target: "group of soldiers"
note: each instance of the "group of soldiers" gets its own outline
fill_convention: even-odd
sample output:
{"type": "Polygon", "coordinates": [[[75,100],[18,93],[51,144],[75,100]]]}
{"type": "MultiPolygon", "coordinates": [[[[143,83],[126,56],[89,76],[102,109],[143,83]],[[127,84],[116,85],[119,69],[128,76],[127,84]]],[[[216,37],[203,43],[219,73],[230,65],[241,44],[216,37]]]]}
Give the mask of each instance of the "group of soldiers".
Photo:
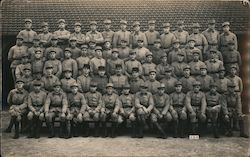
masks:
{"type": "Polygon", "coordinates": [[[171,33],[171,23],[163,23],[163,34],[155,30],[156,20],[148,20],[148,31],[144,32],[140,31],[140,21],[133,22],[133,32],[127,31],[127,20],[120,20],[120,30],[112,32],[112,21],[108,19],[104,20],[104,32],[97,32],[97,21],[90,21],[90,31],[85,34],[81,32],[81,23],[75,22],[73,34],[66,29],[66,23],[64,19],[58,20],[58,30],[53,33],[49,33],[49,23],[42,22],[42,32],[38,34],[32,30],[32,19],[25,19],[25,29],[19,32],[16,38],[16,45],[9,50],[8,59],[11,63],[10,67],[16,88],[10,91],[7,100],[10,107],[9,111],[11,118],[9,125],[5,132],[11,132],[13,125],[15,129],[14,138],[19,138],[19,124],[26,119],[30,138],[39,138],[42,125],[45,120],[50,133],[49,138],[55,137],[55,122],[60,122],[59,136],[68,138],[82,134],[89,136],[92,132],[94,136],[115,137],[118,128],[125,126],[129,128],[133,137],[143,138],[145,129],[156,128],[161,138],[166,138],[166,129],[163,125],[171,128],[174,137],[183,137],[187,134],[201,134],[206,130],[207,124],[211,121],[214,138],[219,138],[219,124],[223,124],[226,136],[233,136],[233,129],[240,130],[240,136],[247,137],[242,130],[244,130],[241,97],[243,86],[239,73],[241,61],[236,35],[230,31],[230,23],[225,21],[222,25],[224,31],[220,34],[215,28],[216,20],[208,20],[208,28],[200,33],[200,26],[197,22],[192,25],[193,32],[189,34],[185,29],[184,21],[178,21],[176,30],[171,33]]]}

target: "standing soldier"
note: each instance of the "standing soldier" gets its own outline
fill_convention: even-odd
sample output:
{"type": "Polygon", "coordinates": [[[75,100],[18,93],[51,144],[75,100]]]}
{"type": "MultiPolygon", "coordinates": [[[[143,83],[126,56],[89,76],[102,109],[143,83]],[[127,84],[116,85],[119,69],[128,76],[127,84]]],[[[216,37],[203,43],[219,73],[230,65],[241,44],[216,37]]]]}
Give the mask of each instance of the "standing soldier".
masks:
{"type": "Polygon", "coordinates": [[[70,35],[69,39],[73,37],[74,37],[78,40],[76,42],[78,47],[82,47],[80,46],[86,43],[90,41],[88,40],[90,39],[86,38],[85,33],[84,35],[81,31],[81,26],[83,25],[79,22],[76,22],[74,25],[74,32],[70,34],[70,35]]]}
{"type": "Polygon", "coordinates": [[[84,118],[83,120],[83,116],[85,113],[87,108],[87,104],[84,96],[82,93],[78,92],[79,86],[77,83],[73,83],[69,86],[71,87],[71,92],[68,96],[68,105],[67,118],[67,124],[68,134],[67,138],[71,136],[72,135],[75,137],[79,136],[79,134],[82,129],[82,126],[81,128],[84,118]]]}
{"type": "Polygon", "coordinates": [[[21,35],[17,35],[16,40],[16,45],[11,47],[8,53],[8,59],[11,63],[10,67],[11,69],[12,76],[14,83],[16,80],[16,76],[15,72],[17,65],[21,64],[21,61],[22,55],[26,53],[27,49],[27,47],[23,45],[23,37],[21,35]]]}
{"type": "Polygon", "coordinates": [[[142,39],[143,40],[143,44],[146,48],[147,46],[147,39],[145,33],[141,32],[140,29],[140,22],[136,21],[133,23],[133,32],[131,32],[130,39],[130,47],[133,49],[139,46],[137,45],[138,39],[142,39]]]}
{"type": "Polygon", "coordinates": [[[138,91],[139,93],[140,87],[144,82],[139,76],[140,75],[139,73],[139,69],[138,67],[134,67],[133,69],[132,67],[132,72],[131,76],[129,80],[130,88],[130,90],[132,94],[136,94],[138,91]]]}
{"type": "Polygon", "coordinates": [[[88,53],[89,58],[91,59],[95,57],[97,55],[95,55],[96,41],[92,40],[90,40],[88,44],[89,44],[89,47],[87,51],[88,53]]]}
{"type": "Polygon", "coordinates": [[[156,21],[155,20],[151,20],[149,21],[148,22],[148,27],[149,27],[147,31],[145,33],[147,39],[148,45],[147,49],[148,48],[151,52],[153,50],[154,44],[155,41],[160,38],[160,36],[159,32],[155,30],[155,25],[156,21]]]}
{"type": "Polygon", "coordinates": [[[39,49],[42,51],[42,56],[44,56],[43,52],[44,54],[44,48],[40,47],[40,38],[39,40],[38,36],[35,36],[33,40],[33,46],[29,48],[28,49],[26,53],[29,55],[29,58],[32,63],[34,60],[35,51],[39,49]]]}
{"type": "Polygon", "coordinates": [[[188,65],[183,68],[183,73],[184,75],[181,79],[180,77],[180,81],[182,82],[182,90],[185,94],[193,89],[193,84],[196,80],[191,76],[190,75],[190,66],[188,65]]]}
{"type": "Polygon", "coordinates": [[[200,68],[205,66],[205,63],[201,61],[200,62],[200,57],[199,59],[201,51],[198,49],[197,49],[193,51],[193,61],[189,62],[191,73],[192,76],[196,78],[196,77],[200,75],[200,68]]]}
{"type": "Polygon", "coordinates": [[[111,30],[111,26],[112,22],[110,19],[105,19],[103,23],[104,23],[104,32],[103,30],[102,35],[104,39],[104,40],[109,39],[111,41],[113,41],[114,31],[111,30]]]}
{"type": "Polygon", "coordinates": [[[176,39],[175,35],[174,34],[170,32],[170,23],[164,23],[163,26],[163,32],[165,33],[161,34],[160,38],[161,40],[161,44],[162,48],[166,51],[164,52],[168,54],[172,49],[172,45],[175,38],[176,39]]]}
{"type": "Polygon", "coordinates": [[[218,93],[223,94],[225,94],[228,90],[228,83],[231,81],[226,77],[225,76],[225,69],[223,66],[219,68],[219,77],[214,79],[215,84],[217,85],[217,89],[218,93]]]}
{"type": "Polygon", "coordinates": [[[205,124],[206,120],[206,107],[207,109],[206,95],[202,92],[200,90],[201,83],[197,81],[196,80],[193,84],[193,90],[188,92],[186,95],[185,106],[189,115],[190,120],[191,124],[191,132],[192,134],[196,134],[196,124],[198,118],[198,120],[200,133],[205,124]]]}
{"type": "Polygon", "coordinates": [[[136,51],[136,59],[142,63],[144,62],[146,57],[146,53],[150,52],[149,49],[146,48],[144,44],[144,39],[140,37],[139,37],[137,41],[137,46],[134,50],[136,51]]]}
{"type": "Polygon", "coordinates": [[[187,65],[184,61],[184,56],[185,56],[184,52],[181,51],[177,53],[178,61],[172,63],[171,65],[173,68],[173,72],[176,76],[176,77],[180,78],[184,75],[183,72],[183,68],[187,65]]]}
{"type": "Polygon", "coordinates": [[[199,71],[200,73],[200,74],[197,78],[196,76],[196,80],[200,82],[201,83],[201,87],[200,90],[205,93],[209,91],[210,89],[210,82],[211,84],[214,80],[211,76],[207,74],[207,67],[208,66],[205,65],[201,66],[199,71]]]}
{"type": "Polygon", "coordinates": [[[103,136],[105,137],[107,136],[107,132],[106,128],[107,122],[111,122],[112,124],[111,128],[112,126],[110,137],[114,138],[116,135],[116,129],[118,128],[118,124],[122,123],[123,120],[122,119],[121,115],[118,113],[120,109],[121,105],[121,103],[119,97],[115,92],[112,83],[108,83],[106,86],[106,89],[107,93],[103,95],[103,106],[102,110],[104,111],[104,114],[101,114],[101,119],[104,130],[103,136]]]}
{"type": "Polygon", "coordinates": [[[106,74],[105,73],[105,67],[103,66],[99,66],[98,69],[98,75],[97,75],[93,77],[93,81],[97,83],[97,91],[101,93],[102,94],[106,93],[106,86],[109,80],[106,74]]]}
{"type": "Polygon", "coordinates": [[[239,98],[241,98],[241,94],[243,90],[243,84],[242,79],[238,76],[236,75],[237,71],[237,67],[234,65],[231,66],[231,67],[229,76],[227,78],[233,82],[234,82],[235,86],[235,91],[239,96],[239,98]]]}
{"type": "Polygon", "coordinates": [[[188,37],[196,39],[195,40],[195,47],[201,50],[202,54],[204,55],[206,52],[208,47],[208,43],[206,38],[202,33],[201,34],[199,30],[200,28],[200,24],[198,23],[193,23],[192,27],[193,29],[193,33],[188,37]]]}
{"type": "Polygon", "coordinates": [[[184,135],[184,128],[186,127],[185,125],[187,118],[187,116],[185,104],[185,99],[186,95],[182,92],[182,84],[180,81],[176,81],[174,84],[175,92],[173,92],[170,96],[170,102],[169,113],[171,114],[170,117],[172,118],[174,125],[174,136],[176,139],[178,132],[178,126],[180,130],[180,137],[182,138],[186,137],[184,135]]]}
{"type": "Polygon", "coordinates": [[[187,60],[187,63],[191,63],[189,62],[193,61],[193,56],[194,52],[199,50],[199,52],[200,60],[203,61],[203,56],[201,50],[195,47],[195,42],[196,42],[194,38],[190,38],[189,37],[188,42],[187,46],[182,50],[185,51],[187,60]]]}
{"type": "Polygon", "coordinates": [[[136,59],[136,52],[135,50],[131,50],[129,53],[129,60],[125,62],[125,73],[129,79],[131,78],[132,70],[132,69],[136,67],[137,68],[139,69],[139,77],[142,73],[142,67],[141,63],[137,60],[136,59]]]}
{"type": "Polygon", "coordinates": [[[154,42],[153,46],[150,51],[152,52],[153,56],[153,62],[157,65],[161,63],[162,55],[166,54],[164,50],[162,49],[161,48],[161,41],[160,39],[156,39],[154,42]]]}
{"type": "Polygon", "coordinates": [[[36,32],[32,30],[32,20],[30,19],[26,19],[24,20],[25,22],[25,29],[20,31],[18,34],[19,36],[20,34],[23,38],[23,44],[28,47],[31,47],[33,45],[32,41],[33,43],[33,38],[38,35],[37,34],[36,32]]]}
{"type": "Polygon", "coordinates": [[[106,60],[110,58],[112,53],[112,47],[111,49],[112,44],[111,46],[111,40],[108,38],[104,40],[103,49],[103,58],[106,60]]]}
{"type": "Polygon", "coordinates": [[[165,77],[160,80],[160,82],[164,84],[166,88],[165,87],[165,92],[168,94],[170,94],[174,92],[175,90],[175,85],[178,80],[174,77],[172,75],[172,71],[173,71],[171,67],[166,67],[165,70],[165,77]]]}
{"type": "Polygon", "coordinates": [[[70,32],[64,28],[66,28],[66,23],[64,19],[60,19],[59,18],[58,23],[59,30],[55,31],[53,34],[57,36],[58,40],[58,45],[63,49],[68,46],[68,41],[70,36],[70,32]]]}
{"type": "Polygon", "coordinates": [[[147,52],[146,55],[146,59],[144,63],[142,65],[142,75],[144,76],[142,76],[144,79],[144,81],[148,80],[149,76],[149,73],[151,69],[156,69],[156,65],[153,63],[152,62],[153,58],[153,54],[151,52],[147,52]]]}
{"type": "Polygon", "coordinates": [[[59,78],[61,77],[62,69],[62,65],[60,60],[56,59],[56,51],[52,50],[49,52],[49,60],[46,61],[44,65],[43,72],[45,75],[46,68],[50,63],[53,67],[53,74],[59,78]]]}
{"type": "Polygon", "coordinates": [[[176,39],[178,39],[180,42],[180,47],[181,49],[185,47],[188,41],[189,34],[188,32],[184,30],[185,24],[184,26],[184,21],[180,20],[178,21],[177,22],[177,29],[172,33],[175,35],[176,39]]]}
{"type": "Polygon", "coordinates": [[[170,67],[172,68],[170,64],[168,64],[167,59],[167,55],[165,52],[161,54],[160,57],[161,62],[158,64],[157,63],[156,69],[157,75],[156,73],[157,80],[160,80],[164,78],[165,76],[165,69],[169,67],[170,67]]]}
{"type": "Polygon", "coordinates": [[[121,40],[121,45],[118,49],[119,54],[119,58],[125,61],[126,60],[128,60],[129,56],[129,52],[132,50],[126,45],[128,45],[126,40],[124,39],[121,40]]]}
{"type": "Polygon", "coordinates": [[[47,22],[43,22],[41,25],[42,29],[42,33],[39,34],[38,37],[42,46],[42,47],[46,48],[49,47],[51,41],[52,35],[51,31],[50,33],[49,30],[49,24],[47,22]]]}
{"type": "Polygon", "coordinates": [[[22,118],[22,116],[26,111],[27,104],[26,103],[28,92],[23,88],[24,84],[24,82],[21,78],[16,80],[16,84],[15,89],[12,89],[9,93],[7,99],[7,101],[10,106],[9,112],[11,116],[11,119],[8,127],[5,131],[6,133],[10,133],[13,126],[14,124],[15,128],[14,139],[20,138],[19,137],[19,124],[22,118]]]}
{"type": "Polygon", "coordinates": [[[45,74],[41,79],[41,80],[44,84],[44,89],[49,92],[52,92],[53,90],[53,86],[55,83],[56,82],[60,82],[58,78],[59,77],[56,77],[53,73],[53,65],[51,64],[49,64],[45,67],[46,71],[45,69],[45,74]]]}
{"type": "Polygon", "coordinates": [[[147,121],[154,107],[154,102],[153,97],[151,93],[147,91],[147,86],[144,82],[141,86],[140,90],[135,96],[135,107],[137,116],[138,128],[138,138],[143,138],[144,134],[143,133],[144,128],[148,129],[147,121]]]}
{"type": "Polygon", "coordinates": [[[22,56],[21,60],[21,64],[17,65],[15,71],[15,78],[21,78],[24,74],[24,67],[31,67],[31,63],[29,61],[29,55],[26,53],[25,52],[22,56]]]}
{"type": "Polygon", "coordinates": [[[80,50],[77,46],[77,38],[75,37],[71,37],[69,40],[70,46],[70,50],[72,55],[71,55],[73,59],[75,59],[79,57],[81,53],[81,48],[80,50]]]}
{"type": "Polygon", "coordinates": [[[63,50],[59,47],[57,43],[58,43],[58,39],[56,35],[52,35],[51,40],[51,46],[45,49],[45,53],[44,54],[45,60],[48,60],[49,58],[49,54],[51,51],[55,51],[56,53],[56,59],[60,60],[61,61],[62,61],[64,57],[63,50]]]}
{"type": "Polygon", "coordinates": [[[31,71],[31,66],[27,65],[25,67],[24,65],[23,72],[23,76],[21,78],[23,79],[24,83],[24,84],[23,88],[27,91],[29,92],[31,88],[31,83],[33,79],[31,71]]]}
{"type": "MultiPolygon", "coordinates": [[[[178,61],[178,56],[177,54],[182,51],[184,50],[180,49],[180,41],[178,39],[174,39],[173,42],[173,46],[172,50],[168,53],[168,63],[171,64],[174,62],[178,61]]],[[[187,62],[186,52],[185,54],[184,52],[184,62],[187,62]]]]}
{"type": "Polygon", "coordinates": [[[77,65],[78,69],[78,76],[82,75],[81,74],[81,70],[79,70],[84,68],[82,67],[86,64],[89,64],[90,58],[89,59],[87,50],[88,46],[86,44],[82,44],[84,45],[81,45],[81,52],[80,57],[76,58],[77,65]]]}
{"type": "Polygon", "coordinates": [[[27,103],[29,110],[30,110],[27,116],[27,117],[31,124],[31,129],[28,137],[30,138],[34,137],[36,138],[40,138],[40,130],[42,126],[42,122],[44,119],[44,115],[43,110],[44,112],[44,106],[47,94],[46,92],[41,90],[41,88],[42,82],[37,80],[33,81],[34,91],[30,92],[28,96],[27,103]]]}
{"type": "Polygon", "coordinates": [[[76,81],[73,77],[72,79],[72,70],[68,68],[66,69],[64,69],[63,74],[64,72],[64,76],[61,80],[61,86],[62,90],[66,93],[67,96],[70,92],[71,94],[71,87],[70,85],[77,82],[76,81]]]}
{"type": "Polygon", "coordinates": [[[122,73],[123,75],[125,70],[124,68],[124,64],[123,60],[119,59],[118,57],[118,53],[119,53],[117,48],[113,48],[112,50],[112,54],[111,58],[107,60],[107,67],[106,71],[108,76],[114,75],[116,72],[116,67],[114,67],[118,64],[122,65],[122,73]]]}
{"type": "Polygon", "coordinates": [[[223,54],[227,49],[228,51],[228,45],[229,41],[233,42],[234,44],[235,51],[236,50],[238,50],[238,46],[237,37],[234,33],[230,31],[230,23],[228,22],[224,22],[222,23],[223,33],[220,34],[220,40],[219,47],[220,45],[220,50],[222,53],[223,54]]]}
{"type": "Polygon", "coordinates": [[[104,66],[104,67],[106,66],[106,62],[105,59],[102,58],[102,47],[98,46],[95,48],[95,53],[96,53],[95,57],[91,59],[89,63],[90,65],[90,72],[92,76],[95,75],[97,75],[99,65],[100,66],[104,66]]]}
{"type": "Polygon", "coordinates": [[[43,73],[44,60],[43,59],[45,58],[43,58],[41,49],[37,49],[35,52],[34,57],[34,61],[31,63],[32,75],[34,75],[34,73],[43,73]]]}
{"type": "Polygon", "coordinates": [[[95,21],[91,21],[90,24],[90,31],[86,33],[86,36],[90,39],[88,40],[93,40],[98,44],[102,44],[104,41],[104,37],[103,39],[102,33],[98,32],[97,29],[97,22],[95,21]]]}
{"type": "Polygon", "coordinates": [[[112,43],[113,47],[115,47],[116,48],[121,46],[121,41],[123,40],[127,41],[127,45],[128,47],[131,41],[130,40],[130,34],[132,34],[128,31],[127,30],[127,21],[125,20],[121,20],[120,23],[120,30],[116,32],[115,33],[113,39],[113,45],[112,43]]]}
{"type": "Polygon", "coordinates": [[[159,85],[160,87],[160,82],[156,80],[156,71],[155,69],[151,69],[150,71],[149,69],[149,75],[148,80],[145,81],[145,86],[146,84],[148,88],[148,92],[152,93],[153,95],[157,93],[158,89],[159,85]]]}
{"type": "Polygon", "coordinates": [[[86,93],[88,92],[90,88],[90,84],[92,80],[92,77],[90,75],[90,66],[88,64],[84,64],[83,68],[82,69],[81,75],[77,77],[77,82],[79,86],[79,88],[78,86],[80,92],[82,93],[86,93]]]}
{"type": "Polygon", "coordinates": [[[76,60],[75,60],[71,58],[72,54],[71,55],[71,50],[70,48],[66,48],[64,52],[65,59],[64,60],[62,63],[62,71],[66,69],[70,69],[72,72],[72,76],[75,80],[77,78],[78,74],[78,69],[76,60]]]}
{"type": "MultiPolygon", "coordinates": [[[[53,91],[48,94],[44,105],[44,110],[47,126],[48,128],[49,126],[50,133],[49,138],[53,138],[55,136],[54,127],[54,122],[56,117],[59,117],[60,125],[60,135],[58,136],[62,137],[64,136],[63,133],[66,128],[66,114],[68,107],[68,103],[66,94],[62,91],[61,86],[61,84],[58,80],[57,82],[55,82],[53,87],[53,91]]],[[[68,132],[67,133],[68,135],[68,132]]]]}

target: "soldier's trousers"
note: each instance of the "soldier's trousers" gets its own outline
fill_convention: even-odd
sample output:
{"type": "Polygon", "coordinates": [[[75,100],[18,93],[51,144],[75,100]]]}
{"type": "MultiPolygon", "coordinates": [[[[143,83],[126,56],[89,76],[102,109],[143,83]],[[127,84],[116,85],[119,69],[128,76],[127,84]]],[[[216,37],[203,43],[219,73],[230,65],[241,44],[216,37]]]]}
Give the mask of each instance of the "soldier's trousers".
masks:
{"type": "Polygon", "coordinates": [[[202,115],[200,109],[200,107],[194,106],[192,106],[194,113],[195,114],[189,113],[190,122],[193,123],[197,122],[198,121],[202,123],[204,123],[205,122],[207,118],[206,115],[202,115]]]}
{"type": "MultiPolygon", "coordinates": [[[[155,109],[155,108],[154,108],[150,116],[150,117],[151,122],[155,123],[153,122],[158,122],[160,120],[165,122],[169,122],[172,121],[172,117],[170,113],[171,112],[166,112],[168,113],[161,118],[161,116],[160,118],[155,109]]],[[[162,112],[163,108],[158,108],[156,109],[160,112],[162,112]]]]}
{"type": "MultiPolygon", "coordinates": [[[[38,115],[35,115],[35,113],[31,111],[29,111],[27,115],[28,120],[31,120],[35,118],[33,117],[38,117],[39,120],[42,121],[46,118],[44,118],[45,116],[43,112],[38,115]]],[[[34,107],[36,111],[39,111],[41,108],[42,107],[34,107]]]]}
{"type": "Polygon", "coordinates": [[[100,119],[102,122],[107,121],[115,122],[119,123],[119,124],[123,122],[122,116],[118,114],[114,115],[113,114],[112,115],[113,111],[112,109],[105,109],[105,112],[101,113],[100,115],[100,119]]]}
{"type": "Polygon", "coordinates": [[[123,115],[124,120],[126,120],[130,122],[134,122],[136,119],[135,113],[133,112],[129,113],[131,110],[131,108],[121,108],[120,111],[121,109],[120,114],[122,113],[123,115]]]}
{"type": "Polygon", "coordinates": [[[69,108],[67,112],[67,117],[65,118],[69,121],[73,121],[75,123],[82,123],[83,121],[83,115],[80,111],[80,108],[78,107],[73,107],[69,108]]]}
{"type": "Polygon", "coordinates": [[[87,109],[87,110],[83,115],[84,122],[85,121],[93,121],[98,122],[100,119],[100,112],[95,110],[95,108],[91,108],[87,109]]]}
{"type": "Polygon", "coordinates": [[[61,117],[62,111],[63,110],[59,107],[54,107],[50,109],[48,115],[45,115],[46,122],[51,123],[55,121],[53,120],[57,117],[59,117],[59,121],[61,122],[65,122],[66,118],[67,117],[61,117]]]}
{"type": "Polygon", "coordinates": [[[22,117],[26,112],[27,114],[27,109],[18,109],[20,110],[17,109],[19,105],[12,105],[9,110],[9,112],[11,116],[12,117],[16,119],[16,121],[20,122],[22,118],[22,117]]]}
{"type": "Polygon", "coordinates": [[[173,121],[183,120],[187,120],[187,114],[185,109],[182,108],[184,107],[176,107],[170,106],[169,111],[172,117],[173,121]]]}
{"type": "Polygon", "coordinates": [[[212,107],[211,106],[207,106],[206,112],[207,114],[207,118],[212,120],[213,123],[216,123],[218,118],[218,116],[221,110],[221,105],[217,105],[212,107]]]}

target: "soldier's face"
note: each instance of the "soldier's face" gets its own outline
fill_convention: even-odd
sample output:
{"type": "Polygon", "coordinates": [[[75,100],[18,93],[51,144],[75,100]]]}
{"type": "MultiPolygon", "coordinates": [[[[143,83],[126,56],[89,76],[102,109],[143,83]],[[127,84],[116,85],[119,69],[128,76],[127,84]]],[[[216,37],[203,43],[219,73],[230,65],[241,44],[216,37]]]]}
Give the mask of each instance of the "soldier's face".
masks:
{"type": "Polygon", "coordinates": [[[185,77],[186,76],[190,76],[190,69],[185,69],[184,72],[185,77]]]}
{"type": "Polygon", "coordinates": [[[32,25],[32,23],[28,22],[25,23],[25,28],[27,29],[31,29],[32,25]]]}
{"type": "Polygon", "coordinates": [[[59,29],[64,29],[66,25],[64,24],[66,23],[60,23],[59,25],[59,29]]]}
{"type": "Polygon", "coordinates": [[[193,90],[194,88],[194,92],[199,92],[200,88],[200,86],[196,86],[198,85],[194,86],[193,90]]]}
{"type": "Polygon", "coordinates": [[[47,74],[48,76],[49,74],[49,76],[53,74],[53,70],[54,69],[50,68],[46,70],[47,74]]]}
{"type": "Polygon", "coordinates": [[[107,92],[108,94],[112,94],[113,92],[113,88],[111,87],[107,87],[107,92]]]}
{"type": "Polygon", "coordinates": [[[34,46],[38,47],[40,43],[40,41],[38,40],[34,40],[33,42],[34,46]]]}
{"type": "Polygon", "coordinates": [[[126,95],[129,94],[130,90],[131,89],[123,89],[123,93],[126,95]]]}
{"type": "Polygon", "coordinates": [[[121,42],[121,47],[125,48],[127,46],[127,42],[121,42]]]}
{"type": "Polygon", "coordinates": [[[236,70],[235,68],[231,68],[230,72],[231,72],[232,75],[235,75],[237,71],[236,70]]]}
{"type": "Polygon", "coordinates": [[[91,31],[95,31],[97,27],[96,25],[90,25],[90,27],[91,31]]]}
{"type": "Polygon", "coordinates": [[[202,76],[207,75],[207,70],[205,69],[201,69],[200,71],[201,75],[204,75],[202,76]]]}
{"type": "Polygon", "coordinates": [[[174,43],[173,47],[174,45],[174,49],[175,47],[176,49],[180,47],[180,43],[174,43]]]}
{"type": "Polygon", "coordinates": [[[167,71],[166,70],[165,75],[167,78],[171,76],[171,71],[167,71]]]}
{"type": "Polygon", "coordinates": [[[24,70],[24,76],[31,76],[31,70],[24,70]]]}
{"type": "Polygon", "coordinates": [[[133,27],[134,31],[138,32],[139,30],[140,32],[140,26],[137,25],[133,27]]]}
{"type": "Polygon", "coordinates": [[[152,80],[154,80],[156,76],[156,73],[155,72],[151,72],[149,75],[149,78],[152,80]]]}
{"type": "Polygon", "coordinates": [[[54,86],[54,91],[56,92],[60,92],[60,88],[61,90],[60,86],[54,86]]]}
{"type": "Polygon", "coordinates": [[[213,86],[214,87],[210,87],[212,93],[215,93],[217,91],[217,87],[213,86]]]}
{"type": "Polygon", "coordinates": [[[107,48],[110,48],[111,47],[111,43],[109,42],[105,42],[105,45],[103,45],[107,48]]]}
{"type": "Polygon", "coordinates": [[[90,41],[89,46],[90,48],[94,49],[96,45],[95,43],[91,42],[90,41]]]}
{"type": "Polygon", "coordinates": [[[222,78],[224,78],[225,74],[225,71],[220,71],[219,73],[219,77],[222,78]]]}
{"type": "Polygon", "coordinates": [[[182,62],[184,58],[184,56],[180,55],[177,56],[179,62],[182,62]]]}
{"type": "Polygon", "coordinates": [[[84,74],[88,74],[90,71],[91,70],[87,68],[83,68],[83,72],[84,74]]]}
{"type": "Polygon", "coordinates": [[[43,26],[42,30],[43,28],[43,32],[48,32],[48,28],[49,30],[48,26],[43,26]]]}
{"type": "Polygon", "coordinates": [[[75,26],[74,31],[75,29],[75,33],[76,31],[77,33],[81,31],[81,27],[79,26],[75,26]]]}
{"type": "Polygon", "coordinates": [[[83,48],[81,52],[82,57],[83,56],[86,56],[87,54],[87,49],[85,48],[83,48]]]}
{"type": "Polygon", "coordinates": [[[179,30],[183,30],[184,29],[184,25],[178,25],[177,28],[179,30]]]}
{"type": "Polygon", "coordinates": [[[136,42],[138,43],[138,47],[143,47],[143,42],[141,41],[136,42]]]}
{"type": "Polygon", "coordinates": [[[214,59],[216,58],[216,53],[212,52],[211,53],[211,58],[214,59]]]}
{"type": "Polygon", "coordinates": [[[117,74],[121,74],[122,72],[122,68],[118,67],[117,69],[116,67],[116,72],[117,74]]]}
{"type": "Polygon", "coordinates": [[[182,87],[181,85],[178,85],[174,88],[177,90],[175,91],[179,93],[180,91],[181,93],[182,87]]]}
{"type": "Polygon", "coordinates": [[[16,42],[17,45],[20,46],[22,45],[23,41],[23,39],[17,39],[16,42]]]}
{"type": "Polygon", "coordinates": [[[98,72],[99,76],[104,76],[105,75],[105,71],[103,70],[99,70],[98,72]]]}
{"type": "Polygon", "coordinates": [[[151,56],[147,56],[147,58],[146,58],[148,62],[152,62],[153,57],[151,56]]]}
{"type": "Polygon", "coordinates": [[[41,86],[34,86],[34,90],[35,92],[39,92],[41,88],[41,86]]]}
{"type": "Polygon", "coordinates": [[[17,90],[18,89],[22,89],[24,85],[24,83],[22,82],[17,82],[16,85],[17,90]]]}
{"type": "Polygon", "coordinates": [[[73,47],[76,47],[77,43],[77,41],[70,41],[70,45],[73,47]]]}
{"type": "Polygon", "coordinates": [[[135,78],[136,78],[140,75],[139,74],[137,71],[133,71],[132,73],[132,77],[135,78]]]}
{"type": "Polygon", "coordinates": [[[98,87],[90,86],[90,90],[91,92],[95,92],[97,88],[98,87]]]}
{"type": "Polygon", "coordinates": [[[234,45],[229,45],[228,48],[229,46],[229,50],[234,50],[234,45]]]}
{"type": "Polygon", "coordinates": [[[113,58],[118,58],[118,53],[114,52],[115,53],[112,53],[113,58]]]}
{"type": "Polygon", "coordinates": [[[223,27],[223,31],[225,32],[229,32],[230,28],[227,24],[226,26],[223,27]]]}
{"type": "Polygon", "coordinates": [[[22,59],[22,63],[27,63],[29,60],[29,58],[27,57],[23,57],[22,59]]]}
{"type": "Polygon", "coordinates": [[[193,57],[194,60],[197,61],[199,60],[199,55],[198,54],[194,54],[193,57]]]}
{"type": "Polygon", "coordinates": [[[162,46],[161,45],[160,43],[154,43],[154,47],[158,49],[162,46]]]}
{"type": "Polygon", "coordinates": [[[35,79],[39,79],[40,80],[42,76],[42,74],[40,73],[35,73],[37,74],[33,74],[33,75],[35,79]]]}
{"type": "Polygon", "coordinates": [[[210,29],[215,29],[215,24],[209,24],[208,27],[210,29]]]}
{"type": "Polygon", "coordinates": [[[54,46],[58,44],[56,43],[59,41],[55,40],[51,40],[51,44],[54,46]]]}
{"type": "Polygon", "coordinates": [[[162,63],[167,63],[167,57],[162,57],[162,63]]]}
{"type": "Polygon", "coordinates": [[[71,57],[71,53],[67,51],[65,53],[65,58],[70,58],[71,57]]]}
{"type": "Polygon", "coordinates": [[[122,24],[120,26],[121,30],[126,30],[127,26],[128,25],[122,24]]]}
{"type": "Polygon", "coordinates": [[[199,33],[199,28],[193,28],[193,33],[199,33]]]}
{"type": "Polygon", "coordinates": [[[56,53],[55,52],[51,52],[50,55],[50,56],[51,59],[55,59],[56,55],[56,53]]]}
{"type": "Polygon", "coordinates": [[[152,31],[156,30],[155,29],[155,25],[154,24],[150,24],[149,26],[149,30],[152,31]]]}
{"type": "Polygon", "coordinates": [[[71,90],[73,94],[76,94],[78,91],[78,87],[74,87],[76,86],[72,87],[71,86],[71,90]]]}
{"type": "Polygon", "coordinates": [[[68,71],[66,72],[65,72],[64,76],[65,74],[65,78],[71,78],[72,74],[73,73],[68,71]]]}
{"type": "Polygon", "coordinates": [[[133,54],[131,54],[129,55],[131,59],[135,59],[136,55],[135,53],[133,54]]]}
{"type": "Polygon", "coordinates": [[[159,88],[159,93],[160,95],[164,94],[165,90],[164,88],[159,88]]]}
{"type": "Polygon", "coordinates": [[[193,48],[195,46],[195,42],[193,41],[189,41],[188,43],[191,48],[193,48]]]}
{"type": "Polygon", "coordinates": [[[169,33],[170,31],[170,27],[167,27],[163,28],[164,33],[169,33]]]}
{"type": "Polygon", "coordinates": [[[106,30],[109,30],[111,28],[111,24],[105,24],[104,26],[106,30]]]}
{"type": "Polygon", "coordinates": [[[98,57],[102,57],[102,52],[103,51],[99,50],[94,51],[96,52],[96,56],[98,57]]]}

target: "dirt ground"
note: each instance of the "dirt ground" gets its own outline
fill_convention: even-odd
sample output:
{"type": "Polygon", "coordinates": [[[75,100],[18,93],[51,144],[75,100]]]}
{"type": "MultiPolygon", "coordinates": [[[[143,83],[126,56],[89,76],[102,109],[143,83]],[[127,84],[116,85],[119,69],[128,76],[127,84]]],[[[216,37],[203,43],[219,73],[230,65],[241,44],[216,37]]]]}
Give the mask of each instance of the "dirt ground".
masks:
{"type": "MultiPolygon", "coordinates": [[[[28,139],[24,136],[16,140],[12,139],[13,133],[9,134],[3,133],[1,135],[1,155],[4,157],[25,157],[29,156],[36,157],[59,157],[102,156],[156,156],[179,157],[228,157],[249,157],[250,153],[250,143],[249,139],[235,137],[231,138],[223,137],[219,139],[215,139],[211,137],[204,137],[198,140],[189,140],[188,138],[182,139],[179,138],[175,139],[171,137],[164,139],[160,139],[153,137],[148,137],[141,139],[134,139],[127,136],[123,136],[112,139],[110,138],[92,138],[94,137],[85,138],[81,137],[68,139],[62,139],[58,138],[48,139],[45,135],[39,139],[28,139]]],[[[1,133],[6,127],[9,121],[8,112],[4,111],[1,114],[1,133]]]]}

